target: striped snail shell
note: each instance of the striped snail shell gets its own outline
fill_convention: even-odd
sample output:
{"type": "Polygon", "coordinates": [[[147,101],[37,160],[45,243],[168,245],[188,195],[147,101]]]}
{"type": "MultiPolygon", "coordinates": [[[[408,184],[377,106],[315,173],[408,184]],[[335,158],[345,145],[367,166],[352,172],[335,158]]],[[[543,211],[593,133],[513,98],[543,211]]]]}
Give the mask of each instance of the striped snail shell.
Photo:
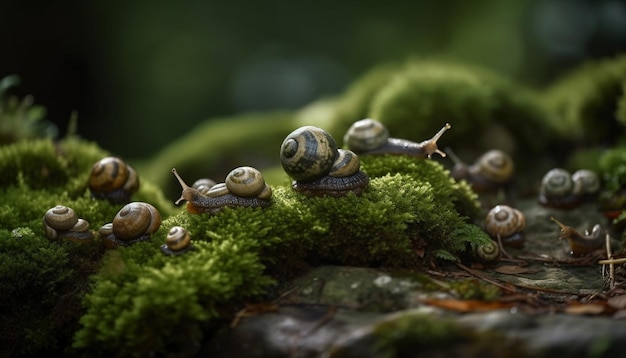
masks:
{"type": "Polygon", "coordinates": [[[436,153],[445,158],[446,154],[438,149],[437,142],[441,137],[451,126],[447,123],[430,139],[418,143],[403,139],[394,138],[390,138],[388,129],[380,122],[373,119],[368,118],[357,121],[353,123],[344,136],[344,144],[351,150],[358,154],[388,154],[407,155],[419,158],[429,158],[436,153]]]}
{"type": "Polygon", "coordinates": [[[561,209],[569,209],[580,205],[585,198],[585,186],[587,180],[582,178],[585,174],[580,172],[576,178],[576,183],[573,179],[575,178],[566,170],[561,168],[555,168],[547,172],[542,179],[539,195],[539,203],[547,207],[551,207],[561,209]]]}
{"type": "Polygon", "coordinates": [[[161,216],[158,210],[150,204],[143,202],[131,202],[123,207],[115,216],[112,223],[106,224],[100,228],[98,232],[104,243],[107,248],[116,248],[120,246],[127,246],[141,241],[145,241],[149,239],[151,234],[155,233],[160,228],[161,222],[161,216]]]}
{"type": "Polygon", "coordinates": [[[194,188],[201,192],[201,193],[206,194],[212,187],[216,185],[216,183],[214,180],[206,178],[202,178],[197,180],[192,184],[192,188],[194,188]]]}
{"type": "Polygon", "coordinates": [[[349,150],[338,149],[338,154],[328,174],[329,176],[336,177],[345,177],[353,175],[357,173],[360,169],[360,161],[357,155],[353,152],[349,150]]]}
{"type": "Polygon", "coordinates": [[[93,234],[89,229],[89,223],[83,219],[79,219],[74,210],[66,206],[58,205],[48,210],[44,215],[43,222],[47,238],[54,239],[60,238],[68,241],[79,242],[89,241],[93,238],[93,234]]]}
{"type": "Polygon", "coordinates": [[[180,176],[174,167],[172,171],[182,188],[182,192],[180,198],[174,203],[178,204],[182,201],[187,201],[187,210],[191,213],[215,213],[226,207],[267,207],[270,205],[272,196],[272,189],[265,181],[260,171],[254,168],[245,166],[233,169],[227,176],[225,182],[216,184],[209,189],[204,191],[188,186],[180,176]]]}
{"type": "Polygon", "coordinates": [[[191,235],[187,230],[180,226],[173,226],[169,231],[166,238],[166,243],[163,245],[161,247],[162,252],[167,255],[178,255],[183,253],[187,251],[191,248],[191,235]]]}
{"type": "Polygon", "coordinates": [[[519,247],[523,246],[525,239],[523,235],[523,231],[525,227],[525,218],[522,212],[516,209],[506,205],[497,205],[488,212],[485,221],[485,231],[493,238],[501,240],[504,245],[519,247]]]}
{"type": "Polygon", "coordinates": [[[284,170],[290,177],[298,181],[308,181],[320,178],[328,174],[332,167],[337,155],[337,146],[335,141],[329,133],[320,128],[312,126],[305,126],[297,129],[290,133],[283,141],[280,152],[281,163],[284,170]]]}
{"type": "Polygon", "coordinates": [[[107,200],[115,204],[127,203],[132,195],[139,189],[139,179],[136,170],[119,158],[115,157],[105,157],[94,164],[89,175],[88,184],[93,198],[107,200]]]}

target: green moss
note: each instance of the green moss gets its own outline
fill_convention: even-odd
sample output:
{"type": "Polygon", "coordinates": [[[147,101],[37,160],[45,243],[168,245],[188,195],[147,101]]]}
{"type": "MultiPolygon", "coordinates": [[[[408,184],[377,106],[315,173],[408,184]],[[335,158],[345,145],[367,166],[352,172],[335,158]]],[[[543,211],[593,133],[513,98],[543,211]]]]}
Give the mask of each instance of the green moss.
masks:
{"type": "Polygon", "coordinates": [[[620,102],[624,102],[624,82],[626,78],[626,56],[622,56],[611,59],[587,63],[559,80],[546,90],[545,101],[548,108],[558,120],[556,124],[561,136],[573,138],[582,143],[594,145],[607,145],[615,142],[623,137],[626,120],[620,102]]]}

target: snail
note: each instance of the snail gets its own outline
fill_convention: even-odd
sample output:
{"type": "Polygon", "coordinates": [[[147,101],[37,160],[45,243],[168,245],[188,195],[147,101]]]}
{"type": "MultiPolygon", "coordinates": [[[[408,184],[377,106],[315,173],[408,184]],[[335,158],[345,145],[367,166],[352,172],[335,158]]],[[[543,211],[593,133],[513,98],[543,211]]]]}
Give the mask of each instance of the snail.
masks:
{"type": "Polygon", "coordinates": [[[474,248],[474,254],[475,258],[484,263],[494,263],[498,261],[500,257],[500,249],[499,245],[494,241],[489,242],[491,243],[480,245],[476,245],[474,248]]]}
{"type": "Polygon", "coordinates": [[[93,240],[93,232],[89,228],[89,223],[83,219],[79,219],[74,210],[66,206],[58,205],[46,211],[43,218],[43,223],[47,238],[54,240],[59,239],[75,242],[85,242],[93,240]]]}
{"type": "Polygon", "coordinates": [[[462,162],[450,149],[446,149],[446,152],[455,164],[451,172],[452,177],[458,180],[464,179],[469,183],[476,192],[484,192],[495,191],[506,186],[512,180],[514,172],[514,164],[512,158],[506,153],[500,150],[489,150],[479,157],[474,164],[468,165],[462,162]]]}
{"type": "Polygon", "coordinates": [[[539,203],[547,207],[551,207],[561,209],[569,209],[578,206],[588,199],[594,196],[598,191],[600,187],[600,182],[598,177],[594,172],[587,170],[579,170],[572,175],[567,170],[560,168],[556,168],[547,172],[542,179],[539,197],[539,203]]]}
{"type": "Polygon", "coordinates": [[[250,167],[244,166],[233,169],[227,176],[225,182],[216,184],[209,189],[201,191],[202,188],[198,189],[188,186],[180,176],[174,167],[172,171],[182,188],[182,193],[180,198],[175,203],[178,205],[182,200],[187,200],[187,210],[191,213],[215,213],[226,207],[268,207],[271,203],[272,191],[270,186],[266,184],[262,175],[257,169],[250,167]]]}
{"type": "Polygon", "coordinates": [[[571,249],[570,254],[573,256],[581,256],[600,248],[605,241],[605,234],[600,225],[598,224],[594,225],[590,233],[587,229],[582,235],[573,228],[564,224],[553,217],[549,218],[560,227],[560,233],[559,240],[566,239],[571,249]]]}
{"type": "Polygon", "coordinates": [[[187,230],[180,226],[175,226],[170,229],[167,235],[166,239],[166,243],[161,246],[161,251],[165,254],[170,256],[179,255],[188,251],[192,248],[191,243],[191,236],[187,230]]]}
{"type": "Polygon", "coordinates": [[[519,248],[523,247],[525,240],[523,232],[525,225],[525,218],[522,212],[516,209],[506,205],[497,205],[488,212],[485,221],[485,230],[492,238],[496,239],[504,245],[519,248]]]}
{"type": "Polygon", "coordinates": [[[131,202],[123,207],[115,216],[112,223],[106,224],[99,229],[98,234],[103,240],[106,247],[110,249],[122,246],[128,246],[137,242],[149,240],[151,234],[155,233],[160,228],[161,222],[161,217],[159,212],[153,205],[143,202],[131,202]]]}
{"type": "Polygon", "coordinates": [[[445,158],[446,154],[438,149],[437,142],[444,133],[451,128],[450,124],[446,123],[443,128],[430,139],[418,143],[403,139],[394,138],[390,138],[388,129],[380,122],[370,118],[357,121],[350,127],[344,136],[344,144],[351,150],[358,154],[386,154],[407,155],[422,159],[429,158],[436,153],[445,158]]]}
{"type": "Polygon", "coordinates": [[[293,131],[285,138],[281,146],[280,155],[282,166],[285,172],[294,180],[292,184],[293,189],[306,195],[313,196],[332,196],[337,197],[346,195],[351,192],[358,195],[364,191],[369,184],[369,177],[360,170],[360,160],[352,150],[338,149],[335,141],[332,136],[321,128],[310,126],[304,126],[293,131]]]}
{"type": "Polygon", "coordinates": [[[93,198],[105,200],[115,204],[120,204],[129,202],[130,198],[139,188],[139,181],[137,173],[134,169],[119,158],[115,157],[105,157],[94,164],[89,175],[88,184],[90,190],[93,198]]]}
{"type": "Polygon", "coordinates": [[[214,180],[206,178],[202,178],[197,180],[192,184],[192,188],[194,188],[201,192],[202,194],[206,194],[210,189],[211,188],[217,184],[214,180]]]}

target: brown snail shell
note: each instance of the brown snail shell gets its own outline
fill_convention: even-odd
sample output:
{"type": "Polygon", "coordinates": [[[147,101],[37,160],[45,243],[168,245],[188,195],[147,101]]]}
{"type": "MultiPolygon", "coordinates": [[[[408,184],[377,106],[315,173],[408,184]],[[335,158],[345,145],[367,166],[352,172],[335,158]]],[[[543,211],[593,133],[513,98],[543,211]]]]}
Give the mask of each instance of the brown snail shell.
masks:
{"type": "Polygon", "coordinates": [[[183,200],[187,201],[187,210],[191,213],[215,213],[226,207],[267,207],[271,204],[272,192],[271,187],[265,183],[264,179],[260,172],[256,169],[251,167],[239,167],[230,172],[226,178],[226,182],[216,184],[204,193],[195,188],[188,186],[180,176],[174,167],[172,171],[182,188],[181,197],[174,203],[178,204],[183,200]]]}
{"type": "Polygon", "coordinates": [[[160,214],[156,208],[150,204],[142,202],[134,202],[126,205],[117,213],[113,220],[113,232],[118,239],[125,240],[135,239],[145,235],[149,235],[155,232],[159,229],[161,222],[161,218],[160,214]]]}
{"type": "Polygon", "coordinates": [[[452,127],[447,123],[431,138],[418,143],[407,140],[395,138],[390,138],[388,130],[381,122],[368,118],[357,121],[353,123],[344,136],[344,144],[358,155],[363,154],[386,154],[407,155],[419,158],[429,158],[436,153],[445,158],[446,154],[438,149],[437,142],[446,131],[452,127]]]}
{"type": "Polygon", "coordinates": [[[119,158],[115,157],[105,157],[94,164],[90,173],[88,181],[88,185],[93,197],[97,199],[102,199],[110,201],[112,203],[119,204],[128,202],[130,198],[139,188],[139,179],[136,170],[119,158]]]}
{"type": "Polygon", "coordinates": [[[476,192],[485,192],[494,191],[504,187],[513,180],[514,169],[514,164],[512,158],[506,153],[500,150],[490,150],[481,155],[474,164],[470,165],[465,164],[449,147],[446,152],[455,163],[450,175],[457,180],[466,180],[476,192]]]}
{"type": "Polygon", "coordinates": [[[485,231],[493,238],[499,238],[505,246],[522,247],[525,240],[523,233],[525,226],[525,218],[522,212],[516,209],[506,205],[497,205],[488,212],[485,221],[485,231]]]}
{"type": "Polygon", "coordinates": [[[93,237],[93,233],[89,229],[89,223],[83,219],[79,219],[74,210],[66,206],[58,205],[48,210],[43,217],[43,222],[46,236],[51,239],[57,239],[59,238],[67,241],[80,242],[90,241],[93,237]]]}
{"type": "Polygon", "coordinates": [[[191,248],[191,235],[187,230],[180,226],[175,226],[170,229],[167,235],[165,244],[161,246],[162,252],[167,255],[178,255],[183,253],[187,251],[191,248]]]}
{"type": "Polygon", "coordinates": [[[570,253],[573,256],[582,256],[602,247],[605,242],[605,233],[599,224],[594,225],[591,232],[587,230],[582,234],[578,232],[573,228],[564,224],[553,217],[550,219],[560,227],[559,240],[567,240],[571,250],[570,253]]]}
{"type": "Polygon", "coordinates": [[[214,186],[216,185],[216,182],[211,179],[206,178],[202,178],[197,180],[192,184],[192,188],[196,189],[202,193],[205,194],[214,186]]]}
{"type": "Polygon", "coordinates": [[[491,243],[481,245],[477,245],[474,249],[474,254],[477,259],[482,262],[487,263],[494,263],[498,261],[500,257],[500,246],[494,241],[489,242],[491,243]]]}
{"type": "Polygon", "coordinates": [[[332,136],[321,128],[310,126],[305,126],[297,129],[290,133],[283,141],[280,152],[281,163],[284,170],[290,177],[298,181],[308,181],[320,178],[328,174],[332,167],[337,155],[337,146],[335,141],[332,136]]]}
{"type": "Polygon", "coordinates": [[[328,174],[330,176],[336,177],[338,178],[343,177],[347,177],[356,174],[360,169],[360,161],[357,155],[353,152],[349,150],[338,149],[338,154],[328,174]]]}

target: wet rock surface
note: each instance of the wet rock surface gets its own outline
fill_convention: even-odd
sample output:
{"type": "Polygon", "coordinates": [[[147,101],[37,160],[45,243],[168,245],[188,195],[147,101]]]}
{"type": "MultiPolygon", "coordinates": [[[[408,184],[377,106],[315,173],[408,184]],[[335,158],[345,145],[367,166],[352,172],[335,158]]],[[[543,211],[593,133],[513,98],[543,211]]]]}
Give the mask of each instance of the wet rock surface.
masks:
{"type": "MultiPolygon", "coordinates": [[[[599,265],[596,261],[607,257],[603,248],[584,257],[572,257],[567,242],[559,239],[559,227],[550,220],[552,216],[582,232],[598,223],[608,228],[608,220],[592,205],[569,211],[547,209],[526,201],[519,206],[527,220],[525,248],[507,250],[509,257],[495,265],[487,266],[466,262],[427,270],[390,270],[354,267],[320,266],[280,288],[282,296],[258,310],[249,309],[232,328],[221,332],[210,352],[216,356],[277,357],[365,357],[413,356],[422,353],[431,356],[550,356],[555,355],[573,357],[600,356],[617,356],[626,351],[625,293],[622,288],[609,289],[606,265],[599,265]]],[[[612,239],[613,252],[620,250],[620,241],[612,239]]]]}

